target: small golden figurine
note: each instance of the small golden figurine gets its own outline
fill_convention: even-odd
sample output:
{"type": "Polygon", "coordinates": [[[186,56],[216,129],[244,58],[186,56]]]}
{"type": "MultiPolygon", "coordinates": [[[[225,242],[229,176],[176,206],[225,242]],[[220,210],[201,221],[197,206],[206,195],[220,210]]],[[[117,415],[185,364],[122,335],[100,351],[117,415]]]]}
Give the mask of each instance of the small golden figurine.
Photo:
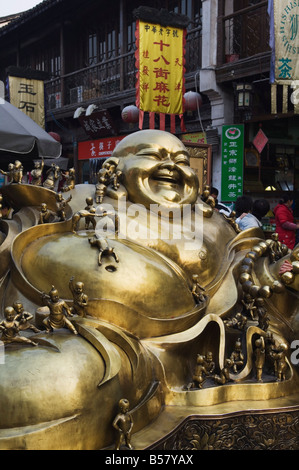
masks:
{"type": "Polygon", "coordinates": [[[204,363],[206,371],[207,376],[212,376],[213,373],[215,369],[215,363],[213,360],[213,355],[211,351],[208,351],[205,357],[204,358],[204,363]]]}
{"type": "Polygon", "coordinates": [[[105,256],[113,256],[116,262],[118,263],[119,259],[117,255],[114,250],[114,247],[111,247],[108,243],[107,239],[103,237],[99,237],[95,236],[93,237],[88,239],[91,246],[94,247],[94,246],[98,248],[99,252],[98,261],[99,266],[103,265],[102,264],[102,257],[105,256]]]}
{"type": "Polygon", "coordinates": [[[267,314],[267,311],[265,307],[265,303],[263,298],[257,298],[256,301],[257,310],[258,320],[258,327],[265,331],[267,331],[270,322],[269,317],[267,314]]]}
{"type": "Polygon", "coordinates": [[[213,377],[216,383],[219,384],[223,385],[230,381],[230,375],[229,377],[230,370],[233,364],[231,360],[232,359],[225,359],[224,367],[223,368],[220,372],[220,375],[214,375],[213,377]]]}
{"type": "Polygon", "coordinates": [[[254,353],[255,355],[255,359],[256,377],[258,382],[262,382],[262,374],[265,362],[265,357],[266,353],[265,346],[265,341],[263,336],[260,336],[255,342],[255,349],[254,353]]]}
{"type": "Polygon", "coordinates": [[[201,389],[205,380],[205,376],[208,374],[207,370],[205,366],[204,356],[200,354],[197,355],[195,370],[194,368],[194,373],[192,377],[193,383],[192,381],[191,388],[199,387],[197,388],[201,389]]]}
{"type": "Polygon", "coordinates": [[[20,161],[16,160],[14,164],[13,175],[13,182],[18,183],[22,183],[23,173],[23,167],[20,161]]]}
{"type": "Polygon", "coordinates": [[[286,343],[280,343],[277,350],[273,355],[273,357],[275,361],[275,368],[277,381],[283,381],[286,379],[286,375],[287,365],[286,358],[288,350],[288,347],[286,343]]]}
{"type": "Polygon", "coordinates": [[[205,289],[199,285],[198,280],[198,275],[194,274],[193,276],[192,274],[192,283],[193,281],[192,290],[192,294],[194,298],[196,303],[198,304],[206,301],[206,296],[204,295],[205,289]]]}
{"type": "Polygon", "coordinates": [[[241,301],[242,305],[243,303],[243,308],[242,313],[243,313],[249,317],[254,321],[258,319],[257,318],[256,312],[257,308],[255,305],[255,300],[250,294],[246,293],[241,301]]]}
{"type": "Polygon", "coordinates": [[[43,157],[41,161],[35,161],[34,165],[34,169],[31,172],[31,178],[32,176],[31,184],[34,185],[41,186],[42,184],[42,175],[44,166],[44,162],[43,157]]]}
{"type": "Polygon", "coordinates": [[[60,175],[60,168],[54,163],[52,163],[50,168],[47,170],[46,174],[46,178],[43,184],[43,187],[48,188],[46,189],[54,190],[56,181],[59,179],[60,175]]]}
{"type": "Polygon", "coordinates": [[[241,312],[237,312],[234,317],[224,320],[224,323],[226,327],[239,329],[241,331],[245,330],[245,329],[247,325],[247,317],[243,315],[242,314],[241,312]]]}
{"type": "Polygon", "coordinates": [[[238,373],[238,369],[242,368],[244,364],[244,355],[242,351],[242,346],[240,338],[238,338],[238,339],[235,343],[235,347],[232,353],[231,354],[230,359],[232,363],[233,372],[236,373],[238,373]]]}
{"type": "Polygon", "coordinates": [[[79,227],[79,223],[82,218],[85,218],[85,227],[87,230],[86,223],[86,218],[94,219],[96,217],[102,217],[102,215],[100,214],[96,214],[95,209],[91,207],[91,211],[89,211],[85,209],[80,210],[74,213],[72,217],[72,230],[75,234],[79,227]]]}
{"type": "Polygon", "coordinates": [[[50,222],[52,217],[54,218],[54,214],[47,208],[47,204],[42,202],[39,215],[39,222],[37,223],[42,224],[48,223],[50,222]]]}
{"type": "Polygon", "coordinates": [[[4,311],[5,320],[0,323],[0,331],[2,331],[1,340],[4,344],[19,343],[30,344],[34,346],[39,345],[33,341],[29,338],[19,335],[20,326],[18,321],[15,319],[16,313],[12,306],[7,306],[4,311]]]}
{"type": "Polygon", "coordinates": [[[69,282],[69,287],[72,293],[73,297],[73,305],[70,311],[74,314],[76,314],[81,317],[85,317],[86,315],[86,308],[88,304],[88,297],[83,291],[84,287],[84,283],[79,281],[74,284],[74,277],[71,277],[70,281],[69,282]]]}
{"type": "Polygon", "coordinates": [[[69,171],[65,173],[61,172],[62,176],[66,178],[65,184],[63,186],[61,190],[62,192],[66,192],[71,190],[75,188],[75,168],[71,168],[68,170],[69,171]]]}
{"type": "Polygon", "coordinates": [[[0,169],[0,172],[4,175],[8,176],[10,180],[11,183],[16,183],[20,184],[22,183],[23,173],[23,168],[22,163],[18,160],[16,160],[13,165],[11,162],[8,166],[8,172],[6,172],[0,169]]]}
{"type": "Polygon", "coordinates": [[[96,185],[95,193],[96,201],[97,204],[101,204],[106,193],[108,184],[109,184],[112,174],[112,172],[110,168],[102,167],[99,171],[97,175],[98,181],[96,185]]]}
{"type": "Polygon", "coordinates": [[[43,302],[47,305],[50,311],[49,316],[44,319],[43,323],[46,329],[46,332],[52,332],[54,329],[58,329],[66,327],[72,331],[76,336],[78,333],[77,331],[65,314],[65,311],[68,316],[73,316],[71,310],[65,301],[59,298],[59,295],[57,290],[53,285],[48,295],[42,292],[42,298],[43,302]]]}
{"type": "MultiPolygon", "coordinates": [[[[93,230],[95,230],[96,224],[95,215],[86,215],[85,218],[85,229],[88,230],[91,223],[93,230]]],[[[96,212],[96,210],[94,206],[93,205],[93,199],[92,197],[88,197],[87,199],[86,197],[86,204],[85,210],[90,214],[95,214],[96,212]]]]}
{"type": "Polygon", "coordinates": [[[131,434],[133,426],[133,422],[132,417],[129,411],[129,401],[124,398],[119,401],[119,412],[115,418],[113,422],[113,427],[118,431],[118,435],[115,446],[115,450],[119,450],[124,440],[126,447],[132,450],[133,448],[131,444],[131,434]]]}
{"type": "Polygon", "coordinates": [[[236,233],[240,233],[241,232],[241,228],[240,230],[239,226],[236,221],[236,212],[234,211],[232,211],[228,217],[226,214],[222,213],[223,216],[227,221],[234,229],[236,233]]]}
{"type": "Polygon", "coordinates": [[[9,163],[8,166],[8,170],[6,173],[4,170],[0,169],[0,173],[8,177],[10,183],[14,182],[13,181],[13,175],[14,165],[13,163],[9,163]]]}
{"type": "Polygon", "coordinates": [[[284,245],[284,244],[279,241],[278,237],[278,233],[273,233],[270,240],[266,240],[269,248],[269,257],[271,262],[274,263],[287,254],[287,250],[285,250],[284,245]]]}
{"type": "Polygon", "coordinates": [[[215,198],[210,194],[210,187],[207,185],[206,185],[201,197],[201,198],[205,203],[209,205],[214,209],[216,204],[215,198]]]}
{"type": "Polygon", "coordinates": [[[119,188],[120,184],[120,180],[122,176],[122,172],[120,171],[115,171],[112,176],[112,186],[114,190],[117,190],[119,188]]]}
{"type": "Polygon", "coordinates": [[[267,331],[265,335],[265,339],[266,359],[269,364],[270,370],[276,377],[276,366],[275,355],[277,351],[277,346],[272,332],[268,330],[267,331]]]}
{"type": "Polygon", "coordinates": [[[56,212],[57,216],[59,219],[59,221],[63,221],[66,220],[65,208],[68,202],[70,202],[72,198],[72,195],[71,195],[66,199],[64,199],[61,192],[60,192],[56,194],[56,212]]]}
{"type": "Polygon", "coordinates": [[[30,313],[25,311],[23,305],[20,301],[17,301],[13,303],[13,307],[16,313],[15,320],[18,321],[20,330],[24,330],[29,329],[36,333],[40,333],[40,330],[33,325],[33,324],[29,322],[33,319],[33,315],[30,313]]]}

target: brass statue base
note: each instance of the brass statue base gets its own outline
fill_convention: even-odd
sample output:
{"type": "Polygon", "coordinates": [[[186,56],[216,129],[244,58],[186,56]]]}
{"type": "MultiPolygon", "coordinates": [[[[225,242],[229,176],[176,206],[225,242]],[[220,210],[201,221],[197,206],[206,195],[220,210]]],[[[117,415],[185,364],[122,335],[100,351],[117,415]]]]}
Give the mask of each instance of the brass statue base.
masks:
{"type": "Polygon", "coordinates": [[[197,415],[198,410],[194,409],[194,415],[191,410],[186,410],[186,417],[182,420],[183,409],[176,411],[172,409],[165,409],[162,416],[150,430],[141,431],[132,441],[135,449],[157,450],[170,451],[168,450],[184,451],[207,450],[299,450],[299,417],[298,394],[291,399],[269,401],[267,408],[261,408],[265,403],[241,403],[242,411],[228,411],[235,406],[218,406],[220,414],[214,414],[215,410],[206,410],[206,415],[197,415]],[[174,428],[163,436],[158,438],[156,442],[152,442],[153,436],[160,435],[171,422],[174,428]],[[177,426],[175,420],[179,420],[177,426]],[[226,411],[223,415],[224,407],[226,411]],[[256,408],[261,405],[260,409],[256,408]]]}

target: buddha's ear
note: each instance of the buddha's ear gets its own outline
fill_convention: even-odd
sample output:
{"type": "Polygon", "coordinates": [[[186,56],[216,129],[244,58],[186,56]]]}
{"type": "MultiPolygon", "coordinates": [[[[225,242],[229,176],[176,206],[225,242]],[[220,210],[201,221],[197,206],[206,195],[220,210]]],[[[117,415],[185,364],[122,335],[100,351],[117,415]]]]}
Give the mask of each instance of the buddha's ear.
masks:
{"type": "Polygon", "coordinates": [[[115,166],[116,169],[117,168],[119,164],[120,160],[118,157],[112,156],[110,157],[104,162],[103,167],[110,168],[108,167],[115,166]]]}

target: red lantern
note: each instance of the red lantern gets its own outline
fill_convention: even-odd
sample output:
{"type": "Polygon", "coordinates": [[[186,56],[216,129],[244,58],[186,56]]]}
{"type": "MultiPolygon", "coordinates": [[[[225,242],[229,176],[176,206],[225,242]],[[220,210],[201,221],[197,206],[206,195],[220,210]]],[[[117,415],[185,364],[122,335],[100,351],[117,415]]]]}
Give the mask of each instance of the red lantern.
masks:
{"type": "Polygon", "coordinates": [[[139,119],[139,110],[136,106],[132,105],[128,105],[130,106],[126,106],[122,111],[121,115],[124,122],[129,123],[137,123],[139,119]]]}
{"type": "Polygon", "coordinates": [[[55,140],[59,142],[61,142],[61,138],[59,134],[56,133],[51,131],[52,132],[48,132],[49,135],[55,140]]]}
{"type": "Polygon", "coordinates": [[[193,91],[189,91],[184,94],[185,106],[185,111],[195,111],[202,106],[202,96],[198,93],[193,91]]]}

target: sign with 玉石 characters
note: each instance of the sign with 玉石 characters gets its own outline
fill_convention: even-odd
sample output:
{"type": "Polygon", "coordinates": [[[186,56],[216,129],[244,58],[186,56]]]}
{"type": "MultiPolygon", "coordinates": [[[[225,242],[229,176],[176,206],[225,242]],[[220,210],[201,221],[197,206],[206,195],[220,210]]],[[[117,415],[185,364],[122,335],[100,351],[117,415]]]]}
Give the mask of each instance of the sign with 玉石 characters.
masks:
{"type": "Polygon", "coordinates": [[[9,79],[9,91],[10,103],[23,112],[39,125],[40,127],[45,128],[45,104],[44,81],[40,80],[10,76],[9,79]]]}

